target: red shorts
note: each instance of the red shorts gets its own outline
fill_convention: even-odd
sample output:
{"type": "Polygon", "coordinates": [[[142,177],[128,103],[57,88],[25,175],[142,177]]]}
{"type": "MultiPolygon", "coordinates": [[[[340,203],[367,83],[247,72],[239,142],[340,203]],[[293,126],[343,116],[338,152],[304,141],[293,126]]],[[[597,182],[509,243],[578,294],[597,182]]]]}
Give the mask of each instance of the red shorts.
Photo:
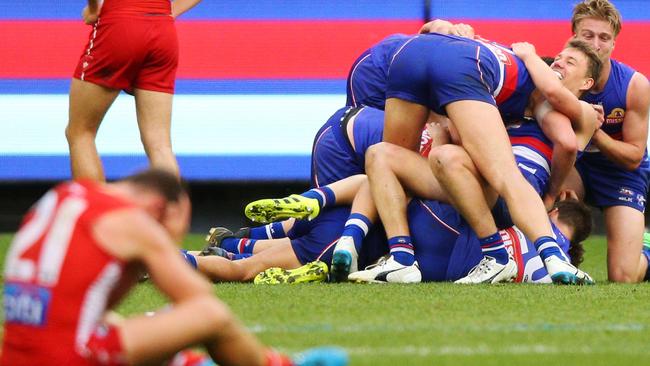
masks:
{"type": "Polygon", "coordinates": [[[123,350],[118,329],[112,325],[102,324],[96,328],[89,338],[86,344],[86,353],[82,355],[94,365],[111,366],[120,366],[127,365],[127,361],[123,350]]]}
{"type": "Polygon", "coordinates": [[[123,89],[130,93],[134,88],[169,93],[174,93],[175,76],[178,62],[178,42],[173,18],[167,15],[115,15],[108,17],[100,18],[91,32],[89,41],[81,57],[74,73],[74,77],[86,81],[113,89],[123,89]]]}

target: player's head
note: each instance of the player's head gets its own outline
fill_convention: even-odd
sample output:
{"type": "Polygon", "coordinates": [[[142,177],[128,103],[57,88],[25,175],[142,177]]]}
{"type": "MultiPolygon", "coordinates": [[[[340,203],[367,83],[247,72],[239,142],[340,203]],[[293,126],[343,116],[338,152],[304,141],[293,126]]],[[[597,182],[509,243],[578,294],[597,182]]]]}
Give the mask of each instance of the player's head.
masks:
{"type": "Polygon", "coordinates": [[[142,208],[165,227],[171,236],[176,240],[182,239],[188,229],[191,209],[188,192],[185,183],[179,180],[177,176],[165,170],[159,169],[149,169],[124,178],[120,181],[131,186],[135,195],[135,203],[142,208]]]}
{"type": "Polygon", "coordinates": [[[577,96],[592,88],[597,82],[600,77],[602,66],[602,62],[595,51],[588,43],[575,39],[571,39],[566,45],[564,49],[556,56],[550,67],[561,77],[563,85],[577,96]]]}
{"type": "Polygon", "coordinates": [[[569,255],[571,259],[571,263],[577,267],[583,260],[584,249],[582,243],[591,233],[592,227],[592,219],[591,210],[583,203],[576,200],[568,199],[556,203],[553,210],[549,213],[552,221],[557,224],[570,241],[569,255]]]}
{"type": "Polygon", "coordinates": [[[572,19],[572,31],[575,38],[585,41],[591,45],[603,61],[608,60],[614,48],[615,40],[621,29],[621,15],[612,3],[607,0],[584,0],[574,7],[572,19]]]}

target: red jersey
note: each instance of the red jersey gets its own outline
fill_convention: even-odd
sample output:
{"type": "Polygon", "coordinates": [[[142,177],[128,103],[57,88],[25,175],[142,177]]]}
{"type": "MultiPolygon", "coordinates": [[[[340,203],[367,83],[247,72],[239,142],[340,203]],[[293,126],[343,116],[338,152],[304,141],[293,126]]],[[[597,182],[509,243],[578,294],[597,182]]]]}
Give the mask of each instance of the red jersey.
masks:
{"type": "Polygon", "coordinates": [[[125,264],[104,251],[93,238],[92,228],[97,219],[103,215],[118,209],[133,207],[130,203],[106,193],[97,183],[83,181],[62,184],[49,191],[27,214],[9,249],[5,266],[4,306],[5,312],[4,337],[0,364],[8,366],[33,365],[91,365],[83,356],[87,352],[86,343],[105,312],[111,293],[117,288],[123,273],[125,264]]]}
{"type": "Polygon", "coordinates": [[[100,13],[101,17],[116,15],[124,15],[143,14],[152,15],[156,14],[161,15],[171,15],[171,4],[170,0],[104,0],[100,13]]]}

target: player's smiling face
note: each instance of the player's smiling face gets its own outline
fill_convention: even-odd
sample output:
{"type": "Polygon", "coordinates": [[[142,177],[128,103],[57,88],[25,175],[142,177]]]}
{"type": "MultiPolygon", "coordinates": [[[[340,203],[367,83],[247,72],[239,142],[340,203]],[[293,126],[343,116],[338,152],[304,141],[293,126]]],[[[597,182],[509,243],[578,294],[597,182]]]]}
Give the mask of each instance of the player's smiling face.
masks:
{"type": "Polygon", "coordinates": [[[615,39],[614,32],[611,25],[607,21],[594,18],[585,18],[576,25],[576,29],[575,38],[586,42],[592,46],[602,61],[607,61],[611,56],[615,43],[615,39]]]}
{"type": "Polygon", "coordinates": [[[589,65],[587,56],[578,49],[567,47],[558,54],[551,66],[551,68],[560,78],[564,86],[576,95],[578,96],[593,85],[594,81],[591,77],[587,76],[588,69],[589,65]]]}

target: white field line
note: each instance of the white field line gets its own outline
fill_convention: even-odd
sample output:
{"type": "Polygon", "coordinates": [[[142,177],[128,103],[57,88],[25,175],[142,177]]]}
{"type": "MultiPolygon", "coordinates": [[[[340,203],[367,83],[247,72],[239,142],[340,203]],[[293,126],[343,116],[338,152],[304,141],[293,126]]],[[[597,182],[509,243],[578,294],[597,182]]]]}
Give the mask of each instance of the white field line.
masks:
{"type": "Polygon", "coordinates": [[[518,324],[496,325],[462,325],[456,326],[428,324],[418,325],[414,324],[400,325],[366,325],[360,324],[356,325],[338,326],[327,324],[283,325],[270,326],[264,325],[253,325],[248,328],[255,333],[276,333],[280,332],[303,333],[319,332],[324,333],[338,333],[345,334],[374,332],[381,333],[412,332],[436,332],[440,334],[446,334],[454,332],[501,333],[519,332],[523,333],[536,332],[582,332],[586,333],[601,332],[611,332],[615,333],[630,332],[648,332],[650,328],[646,324],[632,323],[592,324],[518,324]]]}

